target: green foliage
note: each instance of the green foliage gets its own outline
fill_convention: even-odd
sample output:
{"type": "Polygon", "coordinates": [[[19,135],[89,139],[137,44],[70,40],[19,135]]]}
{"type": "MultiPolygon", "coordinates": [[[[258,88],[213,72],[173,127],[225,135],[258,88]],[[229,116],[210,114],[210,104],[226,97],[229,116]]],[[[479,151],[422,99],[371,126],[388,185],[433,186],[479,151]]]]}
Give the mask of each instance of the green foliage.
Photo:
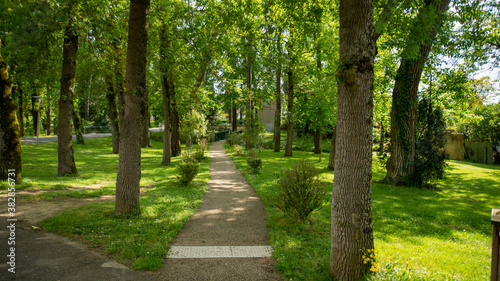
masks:
{"type": "Polygon", "coordinates": [[[199,112],[199,111],[192,109],[185,114],[181,119],[181,134],[189,138],[194,138],[196,141],[206,136],[208,123],[204,115],[199,112]]]}
{"type": "Polygon", "coordinates": [[[197,162],[201,162],[206,158],[205,154],[205,150],[201,147],[199,147],[194,150],[194,157],[197,162]]]}
{"type": "Polygon", "coordinates": [[[238,145],[241,146],[245,145],[245,140],[242,134],[241,133],[231,132],[226,138],[226,143],[230,146],[238,145]]]}
{"type": "Polygon", "coordinates": [[[282,211],[296,218],[300,221],[306,220],[311,212],[321,207],[325,201],[326,190],[323,184],[318,178],[318,171],[312,163],[306,160],[300,160],[293,168],[282,173],[278,180],[278,182],[281,187],[277,205],[282,211]]]}
{"type": "Polygon", "coordinates": [[[181,155],[181,160],[177,167],[180,175],[178,177],[180,184],[187,185],[195,178],[198,173],[200,166],[196,157],[196,153],[188,150],[184,150],[181,155]]]}
{"type": "Polygon", "coordinates": [[[245,155],[245,151],[243,147],[237,144],[236,144],[232,146],[233,152],[235,154],[239,156],[243,156],[245,155]]]}
{"type": "Polygon", "coordinates": [[[440,108],[435,106],[430,100],[425,98],[419,101],[418,107],[417,130],[416,152],[415,161],[415,172],[409,180],[409,185],[415,185],[419,187],[432,187],[436,180],[444,179],[445,173],[447,155],[444,150],[446,142],[446,126],[442,112],[440,108]]]}
{"type": "Polygon", "coordinates": [[[258,172],[262,167],[262,159],[258,157],[255,150],[253,149],[251,149],[248,154],[247,160],[247,163],[253,171],[254,172],[258,172]]]}
{"type": "Polygon", "coordinates": [[[468,120],[466,124],[467,128],[468,138],[471,140],[488,141],[494,144],[498,144],[500,141],[500,103],[495,104],[485,105],[479,105],[474,108],[474,113],[477,118],[472,118],[468,120]]]}

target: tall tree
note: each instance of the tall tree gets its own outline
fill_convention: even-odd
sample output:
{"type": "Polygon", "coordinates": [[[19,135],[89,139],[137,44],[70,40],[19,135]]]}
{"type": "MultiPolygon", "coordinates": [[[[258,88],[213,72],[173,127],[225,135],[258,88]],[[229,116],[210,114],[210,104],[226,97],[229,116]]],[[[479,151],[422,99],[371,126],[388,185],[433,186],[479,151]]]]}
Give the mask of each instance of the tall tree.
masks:
{"type": "Polygon", "coordinates": [[[293,70],[292,66],[288,66],[287,73],[287,136],[286,141],[285,152],[284,157],[292,157],[293,135],[293,113],[294,97],[294,93],[293,70]]]}
{"type": "Polygon", "coordinates": [[[164,115],[164,134],[163,155],[161,164],[166,166],[170,165],[172,153],[171,152],[171,137],[172,133],[171,118],[171,97],[173,96],[175,91],[173,77],[173,70],[170,64],[171,58],[171,34],[169,34],[170,29],[168,25],[164,24],[160,29],[159,35],[160,37],[160,70],[162,89],[162,95],[164,115]]]}
{"type": "Polygon", "coordinates": [[[376,43],[374,39],[373,14],[373,0],[340,0],[340,37],[340,65],[337,71],[338,89],[337,126],[335,172],[331,204],[331,247],[330,270],[335,280],[359,280],[367,273],[371,265],[363,262],[363,251],[374,249],[371,205],[372,153],[372,128],[374,65],[374,60],[376,53],[376,43]]]}
{"type": "Polygon", "coordinates": [[[10,178],[16,180],[21,179],[22,172],[21,153],[21,143],[19,125],[16,113],[16,105],[12,97],[12,83],[9,78],[7,64],[0,54],[0,180],[7,180],[10,178]]]}
{"type": "Polygon", "coordinates": [[[276,46],[277,50],[277,56],[276,79],[276,92],[275,97],[276,107],[275,111],[274,130],[274,152],[280,152],[281,140],[281,114],[282,104],[281,99],[282,101],[281,84],[281,74],[282,70],[281,57],[282,50],[281,35],[281,30],[279,30],[277,36],[276,46]]]}
{"type": "Polygon", "coordinates": [[[60,82],[61,86],[59,104],[58,133],[58,175],[65,175],[76,174],[77,170],[74,158],[74,152],[72,144],[72,128],[71,124],[73,111],[73,100],[75,84],[76,65],[78,46],[78,35],[74,25],[74,20],[70,19],[66,24],[64,35],[63,54],[62,76],[60,82]]]}
{"type": "Polygon", "coordinates": [[[146,108],[145,94],[146,94],[146,67],[147,62],[146,57],[147,49],[148,27],[150,0],[131,0],[130,4],[128,40],[126,67],[126,83],[125,104],[123,122],[120,128],[120,145],[119,162],[116,186],[115,214],[119,215],[140,213],[140,201],[139,196],[140,192],[141,162],[141,142],[143,118],[146,108]]]}
{"type": "Polygon", "coordinates": [[[424,7],[420,9],[417,18],[409,35],[406,47],[402,54],[402,58],[400,66],[397,72],[393,91],[391,117],[391,138],[390,157],[387,163],[387,168],[386,181],[397,184],[405,184],[414,172],[415,155],[417,94],[421,76],[427,59],[436,36],[444,21],[444,15],[448,9],[450,0],[425,0],[424,7]]]}

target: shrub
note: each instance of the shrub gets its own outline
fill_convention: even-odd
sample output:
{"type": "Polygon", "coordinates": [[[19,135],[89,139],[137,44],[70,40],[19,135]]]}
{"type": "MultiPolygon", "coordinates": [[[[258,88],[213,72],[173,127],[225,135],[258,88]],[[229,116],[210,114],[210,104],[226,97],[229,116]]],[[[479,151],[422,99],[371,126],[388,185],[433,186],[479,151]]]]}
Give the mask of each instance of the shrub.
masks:
{"type": "Polygon", "coordinates": [[[244,156],[245,155],[245,151],[243,147],[237,144],[236,143],[233,147],[233,151],[236,155],[240,156],[244,156]]]}
{"type": "Polygon", "coordinates": [[[254,172],[256,172],[262,168],[262,159],[255,157],[251,157],[251,156],[247,158],[247,164],[251,167],[254,172]]]}
{"type": "Polygon", "coordinates": [[[196,149],[193,154],[194,154],[194,159],[195,157],[196,162],[202,162],[206,157],[205,158],[205,153],[204,149],[203,149],[199,147],[199,148],[196,149]]]}
{"type": "Polygon", "coordinates": [[[245,145],[245,141],[241,133],[232,132],[226,136],[226,141],[230,146],[237,145],[245,145]]]}
{"type": "Polygon", "coordinates": [[[434,105],[430,100],[423,98],[418,104],[417,133],[415,164],[415,172],[410,178],[409,185],[415,185],[419,187],[427,187],[432,188],[435,181],[439,179],[444,179],[447,155],[444,149],[446,142],[446,125],[442,111],[439,107],[434,105]]]}
{"type": "Polygon", "coordinates": [[[194,178],[197,174],[199,170],[199,165],[198,161],[197,161],[194,153],[190,151],[183,151],[181,155],[181,160],[178,165],[177,168],[180,174],[178,178],[182,185],[188,185],[194,178]]]}
{"type": "Polygon", "coordinates": [[[300,221],[306,220],[311,212],[321,207],[325,199],[326,191],[323,184],[318,178],[318,171],[313,164],[309,161],[301,159],[293,168],[282,173],[278,179],[278,182],[280,186],[280,193],[277,204],[278,208],[289,215],[296,218],[300,221]]]}

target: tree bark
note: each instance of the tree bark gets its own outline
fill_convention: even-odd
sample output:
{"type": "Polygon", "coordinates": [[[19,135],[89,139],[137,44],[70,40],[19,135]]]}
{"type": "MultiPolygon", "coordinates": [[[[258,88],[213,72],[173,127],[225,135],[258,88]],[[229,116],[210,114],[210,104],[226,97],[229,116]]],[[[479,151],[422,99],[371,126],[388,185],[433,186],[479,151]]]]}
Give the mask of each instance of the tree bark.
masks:
{"type": "Polygon", "coordinates": [[[21,137],[25,136],[24,117],[24,92],[20,83],[18,87],[17,86],[19,93],[19,119],[20,131],[20,135],[21,137]]]}
{"type": "Polygon", "coordinates": [[[46,134],[47,136],[51,135],[51,108],[52,110],[51,101],[50,88],[51,87],[47,86],[47,99],[46,118],[46,134]]]}
{"type": "Polygon", "coordinates": [[[84,145],[85,145],[82,129],[83,125],[82,108],[84,111],[85,105],[84,103],[80,103],[79,108],[74,110],[72,114],[73,120],[73,124],[75,129],[76,137],[77,144],[84,145]]]}
{"type": "Polygon", "coordinates": [[[276,104],[275,114],[274,127],[274,152],[280,152],[281,140],[281,115],[282,103],[281,98],[282,100],[281,87],[281,71],[282,73],[281,59],[281,30],[278,34],[277,42],[278,56],[277,62],[276,79],[276,98],[275,96],[276,104]]]}
{"type": "Polygon", "coordinates": [[[149,95],[146,89],[145,98],[145,103],[146,103],[144,112],[143,113],[143,117],[142,136],[142,142],[141,147],[145,148],[150,147],[151,147],[150,135],[149,126],[150,117],[149,112],[149,106],[148,101],[149,95]]]}
{"type": "Polygon", "coordinates": [[[372,129],[374,66],[374,60],[376,53],[376,43],[373,36],[374,32],[373,21],[373,0],[341,0],[339,9],[340,21],[339,42],[340,65],[337,71],[338,86],[337,128],[335,170],[331,207],[331,237],[330,270],[335,280],[359,280],[369,271],[371,263],[364,264],[362,256],[367,249],[374,249],[371,205],[372,153],[372,129]]]}
{"type": "Polygon", "coordinates": [[[117,106],[116,101],[116,96],[117,92],[115,88],[113,78],[111,73],[107,72],[105,76],[105,80],[107,85],[106,97],[108,102],[108,108],[109,112],[110,124],[112,136],[112,154],[119,154],[119,119],[117,106]]]}
{"type": "Polygon", "coordinates": [[[180,155],[182,151],[181,150],[180,129],[180,122],[177,104],[175,91],[172,92],[171,101],[171,115],[172,113],[171,120],[171,133],[171,151],[172,157],[175,157],[180,155]]]}
{"type": "Polygon", "coordinates": [[[36,137],[37,135],[37,129],[39,124],[38,115],[38,103],[37,99],[33,98],[34,96],[38,96],[38,94],[34,92],[32,94],[32,108],[31,112],[33,120],[33,136],[36,137]]]}
{"type": "Polygon", "coordinates": [[[237,131],[237,118],[238,116],[236,106],[235,107],[234,102],[233,100],[232,111],[232,131],[237,131]]]}
{"type": "Polygon", "coordinates": [[[126,82],[125,105],[122,125],[120,129],[120,145],[119,161],[116,188],[115,214],[119,215],[134,214],[140,214],[140,201],[139,196],[140,192],[141,164],[141,142],[143,118],[146,107],[146,66],[147,62],[146,58],[148,33],[148,25],[150,2],[149,0],[131,0],[130,6],[128,40],[126,67],[126,82]]]}
{"type": "Polygon", "coordinates": [[[427,0],[424,7],[420,10],[417,19],[409,36],[408,44],[406,48],[403,52],[403,57],[400,66],[397,71],[393,94],[391,116],[391,137],[390,156],[387,163],[387,168],[386,181],[398,185],[405,184],[414,173],[416,122],[416,112],[418,88],[425,63],[427,59],[436,36],[443,22],[442,16],[448,9],[450,0],[427,0]],[[411,49],[415,48],[416,44],[419,50],[417,56],[411,55],[411,49]],[[425,38],[421,39],[424,32],[425,38]]]}
{"type": "Polygon", "coordinates": [[[167,166],[171,165],[171,155],[172,157],[171,148],[172,147],[171,140],[172,131],[171,120],[172,115],[171,112],[171,96],[174,95],[174,90],[173,71],[171,65],[171,45],[168,30],[168,26],[164,25],[160,30],[159,34],[160,38],[160,67],[162,90],[162,94],[164,114],[164,125],[165,123],[164,131],[163,154],[161,164],[167,166]]]}
{"type": "Polygon", "coordinates": [[[246,149],[248,150],[253,147],[252,137],[254,126],[254,120],[253,116],[254,116],[252,108],[252,101],[253,97],[252,92],[252,58],[251,54],[252,42],[250,38],[249,40],[247,54],[246,77],[247,98],[246,109],[246,129],[245,127],[246,133],[246,149]]]}
{"type": "Polygon", "coordinates": [[[67,24],[65,29],[63,51],[63,55],[62,76],[60,82],[61,86],[59,104],[58,133],[58,175],[68,175],[77,173],[74,157],[74,152],[72,142],[72,127],[71,125],[73,109],[73,101],[75,82],[76,64],[78,45],[78,36],[73,26],[73,20],[70,20],[67,24]]]}
{"type": "Polygon", "coordinates": [[[8,75],[8,68],[7,64],[0,54],[0,180],[3,181],[10,179],[17,181],[21,179],[22,175],[21,148],[20,130],[16,112],[16,105],[12,97],[12,83],[8,75]]]}
{"type": "Polygon", "coordinates": [[[329,170],[334,170],[335,168],[335,163],[336,145],[335,147],[336,141],[336,124],[335,127],[333,131],[333,135],[332,137],[330,150],[329,161],[327,168],[329,170]]]}
{"type": "Polygon", "coordinates": [[[287,104],[287,136],[284,156],[287,157],[291,157],[292,155],[293,137],[293,105],[294,99],[293,76],[293,71],[291,67],[291,65],[288,69],[287,73],[288,77],[287,104]]]}
{"type": "Polygon", "coordinates": [[[320,129],[316,129],[314,132],[314,137],[313,135],[314,143],[314,154],[321,154],[321,150],[322,134],[320,129]]]}

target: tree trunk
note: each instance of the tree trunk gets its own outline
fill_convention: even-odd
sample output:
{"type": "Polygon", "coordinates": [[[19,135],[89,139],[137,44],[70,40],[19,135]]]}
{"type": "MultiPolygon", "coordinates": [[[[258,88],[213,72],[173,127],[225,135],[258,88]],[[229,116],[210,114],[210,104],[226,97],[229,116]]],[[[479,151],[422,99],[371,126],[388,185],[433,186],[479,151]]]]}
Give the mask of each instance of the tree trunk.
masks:
{"type": "Polygon", "coordinates": [[[38,94],[34,92],[33,94],[32,92],[32,110],[31,110],[33,121],[33,136],[36,137],[37,135],[37,129],[39,124],[38,115],[38,103],[37,99],[34,98],[34,96],[38,96],[38,94]]]}
{"type": "Polygon", "coordinates": [[[22,178],[21,146],[20,131],[16,113],[16,105],[12,97],[12,84],[8,75],[8,68],[7,64],[0,54],[0,181],[6,181],[10,179],[17,181],[22,178]]]}
{"type": "Polygon", "coordinates": [[[237,118],[238,116],[236,107],[235,106],[233,101],[232,110],[232,131],[237,131],[237,118]]]}
{"type": "Polygon", "coordinates": [[[150,135],[149,126],[150,119],[149,110],[148,97],[149,95],[146,89],[145,97],[145,101],[146,105],[145,109],[143,113],[143,117],[142,136],[142,142],[141,147],[145,148],[150,147],[151,147],[150,135]]]}
{"type": "Polygon", "coordinates": [[[246,134],[245,132],[246,138],[246,149],[248,150],[253,147],[252,138],[254,126],[253,118],[252,101],[253,97],[252,92],[252,59],[250,49],[251,51],[251,40],[249,44],[247,57],[246,74],[247,101],[246,106],[246,128],[245,126],[246,134]]]}
{"type": "Polygon", "coordinates": [[[77,144],[84,145],[86,145],[85,144],[82,131],[83,123],[82,111],[81,110],[85,108],[85,104],[84,103],[80,103],[80,107],[79,108],[74,110],[72,114],[73,120],[73,124],[75,129],[77,144]]]}
{"type": "Polygon", "coordinates": [[[19,119],[20,131],[20,135],[21,137],[25,136],[24,115],[24,92],[22,88],[21,84],[16,88],[18,88],[19,94],[19,119]]]}
{"type": "Polygon", "coordinates": [[[171,132],[172,126],[170,121],[172,116],[171,111],[171,96],[175,95],[174,90],[173,71],[170,64],[171,60],[171,45],[168,30],[168,26],[164,25],[160,30],[159,34],[160,38],[160,67],[162,91],[162,95],[164,114],[164,125],[165,123],[164,131],[163,154],[161,164],[167,166],[171,165],[171,155],[172,157],[171,149],[172,145],[171,140],[171,132]]]}
{"type": "Polygon", "coordinates": [[[51,133],[51,102],[50,87],[47,87],[47,100],[46,119],[46,134],[48,137],[51,133]]]}
{"type": "Polygon", "coordinates": [[[180,129],[180,122],[178,110],[177,106],[176,97],[175,91],[172,92],[171,101],[171,115],[172,113],[171,120],[172,125],[171,128],[171,151],[172,157],[175,157],[180,155],[182,151],[181,150],[180,129]]]}
{"type": "Polygon", "coordinates": [[[76,63],[78,46],[78,36],[73,26],[74,22],[70,20],[66,25],[63,49],[63,55],[62,76],[60,82],[61,86],[59,104],[58,133],[58,175],[68,175],[77,173],[74,157],[74,152],[72,142],[72,127],[71,125],[73,109],[73,101],[75,82],[76,63]]]}
{"type": "Polygon", "coordinates": [[[278,34],[277,44],[278,54],[277,66],[276,75],[276,107],[275,111],[274,130],[274,152],[280,152],[281,138],[281,112],[282,104],[281,97],[282,99],[281,88],[281,74],[282,70],[281,61],[281,30],[278,34]]]}
{"type": "Polygon", "coordinates": [[[380,154],[384,153],[385,137],[385,126],[383,124],[383,119],[381,123],[380,136],[379,152],[380,154]]]}
{"type": "Polygon", "coordinates": [[[336,141],[336,124],[334,129],[332,137],[330,150],[329,161],[327,168],[329,170],[335,170],[335,163],[336,145],[335,147],[336,141]]]}
{"type": "Polygon", "coordinates": [[[108,103],[109,116],[110,120],[110,124],[112,136],[112,154],[119,154],[119,120],[118,111],[116,103],[116,92],[113,79],[111,73],[107,72],[105,76],[105,80],[107,85],[107,89],[106,96],[108,103]]]}
{"type": "Polygon", "coordinates": [[[322,134],[320,129],[316,129],[314,133],[314,138],[313,136],[314,142],[314,154],[321,154],[321,150],[322,134]]]}
{"type": "Polygon", "coordinates": [[[288,78],[288,84],[287,97],[288,95],[287,104],[287,135],[285,151],[285,157],[291,157],[292,155],[293,137],[293,105],[294,98],[293,79],[293,71],[291,67],[290,66],[287,72],[288,78]]]}
{"type": "Polygon", "coordinates": [[[387,163],[387,169],[386,180],[387,182],[399,185],[405,184],[414,172],[415,152],[416,118],[417,95],[419,83],[423,69],[438,31],[442,25],[443,21],[442,16],[448,9],[450,0],[428,0],[420,11],[417,17],[417,21],[414,25],[409,37],[408,45],[403,52],[403,57],[399,68],[397,72],[393,93],[391,116],[391,137],[390,156],[387,163]],[[415,48],[417,44],[419,51],[417,55],[413,55],[411,50],[415,48]],[[423,33],[425,38],[421,39],[423,33]]]}
{"type": "Polygon", "coordinates": [[[372,154],[372,127],[374,67],[374,58],[376,54],[376,43],[373,37],[373,0],[341,0],[339,12],[340,17],[339,50],[341,64],[337,70],[338,88],[337,128],[335,169],[335,173],[331,205],[331,237],[330,270],[335,280],[359,280],[368,272],[371,266],[370,262],[363,264],[363,254],[374,248],[371,204],[372,154]]]}
{"type": "Polygon", "coordinates": [[[130,6],[128,40],[126,67],[126,82],[125,105],[122,125],[120,129],[120,146],[119,161],[116,188],[115,214],[119,215],[134,214],[140,214],[140,201],[139,197],[140,193],[141,163],[141,142],[143,119],[144,113],[146,109],[146,66],[147,62],[146,58],[148,33],[148,24],[150,0],[131,0],[130,6]]]}

